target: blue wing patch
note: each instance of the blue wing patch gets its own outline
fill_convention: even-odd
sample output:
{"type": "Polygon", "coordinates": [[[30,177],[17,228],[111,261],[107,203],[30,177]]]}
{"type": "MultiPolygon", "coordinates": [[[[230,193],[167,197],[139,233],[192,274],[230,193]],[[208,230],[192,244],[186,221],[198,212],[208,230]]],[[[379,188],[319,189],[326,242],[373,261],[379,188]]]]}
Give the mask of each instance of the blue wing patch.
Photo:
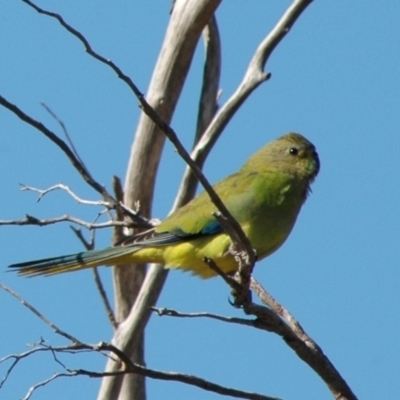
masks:
{"type": "Polygon", "coordinates": [[[207,235],[211,235],[216,234],[222,232],[222,228],[218,221],[216,220],[214,220],[204,227],[200,233],[201,234],[207,235]]]}

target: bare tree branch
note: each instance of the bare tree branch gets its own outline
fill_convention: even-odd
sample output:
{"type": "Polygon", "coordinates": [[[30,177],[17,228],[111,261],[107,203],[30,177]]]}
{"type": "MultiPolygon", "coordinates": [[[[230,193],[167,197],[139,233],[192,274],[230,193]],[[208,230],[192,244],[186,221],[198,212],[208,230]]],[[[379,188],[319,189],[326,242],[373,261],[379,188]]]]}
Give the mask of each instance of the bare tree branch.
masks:
{"type": "MultiPolygon", "coordinates": [[[[299,339],[309,343],[313,343],[312,339],[307,335],[300,325],[296,320],[289,312],[286,308],[285,308],[266,291],[256,279],[252,276],[251,283],[251,287],[252,289],[266,306],[273,310],[276,314],[280,316],[296,335],[299,339]]],[[[314,342],[313,348],[317,347],[314,342]]]]}
{"type": "MultiPolygon", "coordinates": [[[[124,81],[138,98],[142,109],[145,113],[172,142],[181,156],[190,167],[205,189],[210,195],[211,199],[221,213],[227,216],[228,219],[232,219],[234,225],[236,221],[231,217],[229,217],[230,214],[214,191],[212,187],[197,166],[191,159],[189,155],[179,141],[176,134],[165,119],[147,102],[142,93],[128,75],[124,74],[120,68],[114,63],[93,50],[89,42],[84,35],[67,23],[65,21],[62,16],[56,13],[45,10],[39,7],[30,0],[21,0],[25,3],[34,8],[37,12],[51,17],[57,19],[60,24],[69,32],[82,42],[87,53],[99,61],[105,64],[114,70],[118,77],[124,81]]],[[[236,224],[238,229],[241,230],[240,226],[236,224]]]]}

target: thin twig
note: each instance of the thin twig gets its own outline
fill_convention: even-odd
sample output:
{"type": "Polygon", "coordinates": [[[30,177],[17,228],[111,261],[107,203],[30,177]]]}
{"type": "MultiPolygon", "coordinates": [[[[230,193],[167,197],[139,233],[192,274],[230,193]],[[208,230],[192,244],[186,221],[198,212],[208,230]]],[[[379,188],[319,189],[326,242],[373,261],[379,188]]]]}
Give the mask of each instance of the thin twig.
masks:
{"type": "Polygon", "coordinates": [[[52,376],[42,381],[37,383],[29,388],[28,392],[27,393],[22,400],[29,400],[33,394],[35,390],[41,387],[45,386],[56,379],[62,377],[71,377],[76,376],[76,374],[70,373],[54,373],[52,376]]]}
{"type": "MultiPolygon", "coordinates": [[[[92,269],[96,286],[99,293],[105,309],[108,318],[110,322],[114,329],[117,329],[118,325],[112,308],[99,273],[97,267],[92,268],[92,269]]],[[[85,246],[86,250],[90,250],[94,249],[94,238],[93,234],[90,241],[87,241],[83,235],[80,229],[75,229],[77,228],[71,226],[71,228],[79,239],[83,244],[85,246]]]]}
{"type": "Polygon", "coordinates": [[[69,145],[76,157],[84,167],[86,170],[87,168],[85,164],[79,154],[69,134],[65,124],[43,101],[41,104],[45,109],[56,121],[60,126],[64,134],[69,145]]]}
{"type": "MultiPolygon", "coordinates": [[[[116,176],[113,176],[112,180],[112,184],[114,195],[117,200],[120,204],[122,204],[124,199],[124,191],[120,178],[116,176]]],[[[112,240],[113,244],[120,242],[123,238],[123,230],[122,228],[118,228],[116,227],[113,231],[113,238],[112,240]]],[[[123,221],[125,217],[125,216],[120,207],[119,206],[116,210],[116,215],[115,219],[118,221],[123,221]]],[[[138,214],[139,209],[137,209],[135,214],[138,214]]]]}
{"type": "Polygon", "coordinates": [[[220,315],[205,312],[191,313],[183,313],[172,309],[164,308],[151,307],[151,310],[155,312],[160,316],[166,316],[184,318],[207,318],[217,320],[223,322],[236,324],[254,327],[255,320],[252,320],[234,317],[228,317],[220,315]]]}
{"type": "Polygon", "coordinates": [[[117,322],[112,308],[103,284],[100,277],[98,270],[98,268],[92,268],[93,273],[96,285],[103,303],[104,307],[105,307],[107,316],[110,322],[114,329],[118,329],[118,322],[117,322]]]}
{"type": "Polygon", "coordinates": [[[114,206],[107,201],[101,200],[87,200],[80,197],[67,185],[59,183],[52,186],[46,189],[41,189],[29,186],[24,184],[20,184],[21,187],[20,191],[31,191],[39,194],[37,202],[40,202],[45,195],[53,191],[58,190],[62,190],[66,192],[75,200],[80,204],[94,206],[103,206],[108,209],[114,206]]]}
{"type": "Polygon", "coordinates": [[[68,222],[76,224],[86,228],[90,230],[106,228],[118,226],[125,227],[131,227],[133,223],[129,223],[125,221],[109,221],[101,223],[90,223],[68,215],[64,215],[57,217],[46,219],[40,219],[31,215],[27,214],[24,219],[16,220],[0,220],[0,225],[16,225],[20,226],[25,225],[29,225],[44,226],[62,222],[68,222]]]}
{"type": "Polygon", "coordinates": [[[37,352],[41,352],[46,351],[46,349],[42,347],[37,347],[35,348],[30,350],[19,354],[11,354],[4,357],[0,359],[0,364],[7,361],[11,359],[15,359],[14,360],[11,365],[7,370],[6,373],[2,379],[0,383],[0,390],[9,377],[11,373],[21,359],[28,357],[33,354],[37,352]]]}
{"type": "Polygon", "coordinates": [[[203,261],[208,267],[218,275],[233,289],[237,289],[239,285],[239,283],[234,280],[231,276],[227,274],[217,265],[213,259],[206,257],[204,257],[203,261]]]}
{"type": "Polygon", "coordinates": [[[0,288],[12,295],[15,298],[23,305],[33,313],[47,325],[57,334],[62,336],[66,338],[75,344],[80,344],[81,342],[73,336],[62,330],[51,321],[48,319],[33,306],[28,302],[20,295],[4,284],[0,282],[0,288]]]}
{"type": "Polygon", "coordinates": [[[92,231],[92,234],[89,241],[84,236],[81,229],[73,226],[70,226],[70,227],[74,233],[78,238],[87,250],[90,250],[94,248],[94,231],[92,231]]]}

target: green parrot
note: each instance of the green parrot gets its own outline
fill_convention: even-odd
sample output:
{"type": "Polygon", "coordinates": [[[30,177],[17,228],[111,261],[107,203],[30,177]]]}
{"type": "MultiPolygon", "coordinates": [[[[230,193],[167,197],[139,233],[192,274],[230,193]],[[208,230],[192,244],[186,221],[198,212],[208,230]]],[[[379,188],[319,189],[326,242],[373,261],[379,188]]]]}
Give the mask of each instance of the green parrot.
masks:
{"type": "MultiPolygon", "coordinates": [[[[261,260],[276,251],[285,241],[291,232],[301,208],[310,192],[310,186],[319,172],[320,165],[319,158],[314,145],[299,133],[288,133],[265,146],[251,156],[240,170],[217,183],[214,188],[228,209],[241,226],[257,253],[257,259],[261,260]]],[[[218,210],[204,191],[191,201],[173,213],[157,226],[145,232],[131,236],[122,241],[119,246],[10,265],[21,275],[35,276],[40,275],[49,275],[106,265],[110,266],[133,263],[161,263],[166,268],[177,268],[189,271],[203,278],[207,278],[217,275],[204,261],[205,257],[213,259],[220,269],[226,273],[234,273],[237,268],[237,264],[229,249],[231,240],[211,213],[218,210]]]]}

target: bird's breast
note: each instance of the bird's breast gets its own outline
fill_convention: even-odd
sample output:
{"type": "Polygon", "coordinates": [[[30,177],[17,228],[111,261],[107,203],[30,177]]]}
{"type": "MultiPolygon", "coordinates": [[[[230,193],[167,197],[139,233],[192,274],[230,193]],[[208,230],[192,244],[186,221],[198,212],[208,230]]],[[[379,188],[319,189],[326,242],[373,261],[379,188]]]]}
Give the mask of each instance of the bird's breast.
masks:
{"type": "Polygon", "coordinates": [[[302,200],[295,187],[289,183],[283,185],[273,193],[267,193],[267,195],[258,199],[252,206],[251,211],[248,216],[248,221],[242,225],[243,229],[253,246],[257,251],[259,259],[265,258],[279,248],[286,240],[293,228],[302,205],[302,200]]]}

